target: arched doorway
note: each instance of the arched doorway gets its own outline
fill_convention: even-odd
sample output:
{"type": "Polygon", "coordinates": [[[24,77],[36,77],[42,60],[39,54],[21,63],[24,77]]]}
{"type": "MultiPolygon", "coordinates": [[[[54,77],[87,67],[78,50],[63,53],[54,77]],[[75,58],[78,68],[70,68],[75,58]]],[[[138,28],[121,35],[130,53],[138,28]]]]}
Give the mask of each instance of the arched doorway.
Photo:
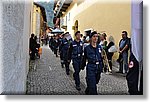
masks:
{"type": "Polygon", "coordinates": [[[78,20],[76,20],[74,26],[74,35],[78,30],[78,20]]]}

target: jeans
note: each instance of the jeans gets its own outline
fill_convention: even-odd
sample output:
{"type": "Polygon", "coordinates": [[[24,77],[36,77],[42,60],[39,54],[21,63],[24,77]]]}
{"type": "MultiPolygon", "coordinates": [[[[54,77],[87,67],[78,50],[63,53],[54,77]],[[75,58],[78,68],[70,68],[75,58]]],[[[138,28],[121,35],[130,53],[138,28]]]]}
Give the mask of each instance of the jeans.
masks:
{"type": "Polygon", "coordinates": [[[123,68],[126,74],[128,70],[128,52],[124,52],[122,53],[123,61],[123,68]]]}

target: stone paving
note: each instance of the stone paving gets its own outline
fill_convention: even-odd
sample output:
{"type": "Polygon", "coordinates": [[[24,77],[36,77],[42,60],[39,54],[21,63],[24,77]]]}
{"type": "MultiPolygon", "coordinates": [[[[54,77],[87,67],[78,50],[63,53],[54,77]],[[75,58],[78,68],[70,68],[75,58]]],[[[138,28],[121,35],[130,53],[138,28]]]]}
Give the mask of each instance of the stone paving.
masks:
{"type": "MultiPolygon", "coordinates": [[[[80,72],[81,86],[81,91],[78,91],[76,90],[73,78],[73,71],[72,64],[70,64],[70,67],[71,71],[69,76],[66,75],[65,70],[64,68],[61,68],[60,60],[59,57],[55,57],[55,56],[52,51],[47,47],[49,46],[43,46],[43,52],[41,58],[34,61],[30,61],[30,67],[29,72],[27,78],[27,94],[34,95],[85,95],[84,90],[85,92],[86,87],[85,74],[85,70],[80,72]]],[[[127,85],[125,77],[121,74],[115,73],[117,71],[117,67],[113,67],[113,74],[111,75],[107,75],[103,73],[102,74],[101,79],[98,85],[97,84],[98,90],[98,94],[103,95],[126,95],[128,94],[127,89],[127,85]]]]}

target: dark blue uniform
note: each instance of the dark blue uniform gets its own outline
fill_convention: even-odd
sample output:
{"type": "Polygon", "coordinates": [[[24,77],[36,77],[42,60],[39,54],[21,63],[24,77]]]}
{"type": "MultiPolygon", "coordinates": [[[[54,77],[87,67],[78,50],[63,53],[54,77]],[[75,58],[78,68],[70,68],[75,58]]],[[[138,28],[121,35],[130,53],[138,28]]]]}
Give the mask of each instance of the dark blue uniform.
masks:
{"type": "Polygon", "coordinates": [[[79,87],[80,85],[80,79],[79,74],[81,67],[81,63],[82,65],[81,61],[82,61],[83,47],[83,42],[81,41],[77,42],[75,39],[70,45],[69,52],[69,58],[68,56],[69,59],[67,60],[71,60],[72,59],[74,71],[75,71],[73,75],[75,82],[76,86],[79,87]]]}
{"type": "Polygon", "coordinates": [[[66,70],[66,74],[69,75],[69,70],[70,72],[69,67],[68,57],[68,53],[69,45],[70,45],[68,40],[67,39],[63,39],[62,41],[61,48],[61,54],[63,55],[61,55],[63,59],[65,66],[66,70]]]}
{"type": "Polygon", "coordinates": [[[97,46],[95,49],[91,44],[89,45],[86,47],[85,47],[84,51],[83,64],[82,69],[84,68],[86,64],[86,59],[88,62],[88,63],[86,67],[86,76],[87,88],[85,92],[87,93],[85,94],[96,95],[97,93],[97,88],[96,83],[97,85],[100,79],[100,75],[102,71],[103,65],[102,67],[103,63],[102,65],[101,49],[102,50],[100,45],[97,45],[97,46]]]}
{"type": "Polygon", "coordinates": [[[62,68],[64,68],[64,64],[63,55],[62,46],[63,48],[63,38],[61,38],[59,39],[60,43],[59,50],[61,63],[62,68]]]}
{"type": "Polygon", "coordinates": [[[58,52],[57,54],[59,46],[59,41],[60,40],[56,39],[54,41],[54,53],[56,56],[57,58],[58,56],[58,52]]]}
{"type": "Polygon", "coordinates": [[[54,38],[52,37],[49,41],[49,46],[53,52],[54,50],[54,38]]]}
{"type": "Polygon", "coordinates": [[[130,57],[129,61],[130,59],[129,64],[129,70],[126,77],[127,81],[128,87],[129,90],[128,90],[131,95],[142,95],[143,93],[143,71],[141,70],[142,71],[138,71],[140,70],[139,65],[139,63],[136,59],[132,52],[131,53],[130,57]],[[140,85],[140,88],[138,88],[138,85],[140,85]],[[140,84],[138,83],[140,80],[140,84]],[[140,73],[140,78],[139,76],[140,73]]]}

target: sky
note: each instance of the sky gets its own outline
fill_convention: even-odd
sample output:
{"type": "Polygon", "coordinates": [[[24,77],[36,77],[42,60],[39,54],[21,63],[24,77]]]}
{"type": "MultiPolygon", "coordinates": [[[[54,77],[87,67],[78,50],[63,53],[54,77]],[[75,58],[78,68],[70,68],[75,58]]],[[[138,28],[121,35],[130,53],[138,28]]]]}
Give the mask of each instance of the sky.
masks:
{"type": "Polygon", "coordinates": [[[46,2],[44,1],[48,2],[52,0],[50,0],[34,0],[34,2],[46,2]]]}
{"type": "Polygon", "coordinates": [[[39,4],[45,8],[47,21],[49,27],[53,27],[53,16],[54,18],[53,10],[54,0],[34,0],[34,2],[38,2],[38,4],[39,4]]]}

